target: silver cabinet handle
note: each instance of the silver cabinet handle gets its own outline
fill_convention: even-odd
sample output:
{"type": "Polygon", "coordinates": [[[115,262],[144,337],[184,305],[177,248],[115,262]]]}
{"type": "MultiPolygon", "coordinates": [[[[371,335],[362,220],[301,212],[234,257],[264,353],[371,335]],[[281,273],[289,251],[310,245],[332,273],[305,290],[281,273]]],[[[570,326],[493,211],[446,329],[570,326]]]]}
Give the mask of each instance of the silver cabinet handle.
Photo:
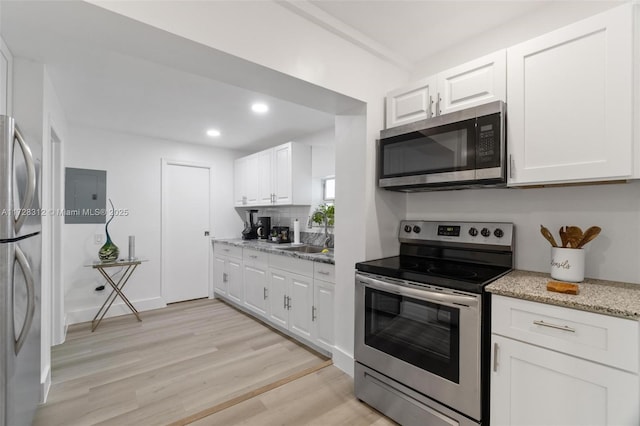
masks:
{"type": "Polygon", "coordinates": [[[433,116],[434,115],[432,110],[433,106],[433,99],[431,95],[429,95],[429,98],[427,110],[427,118],[432,118],[433,116]]]}
{"type": "Polygon", "coordinates": [[[265,286],[263,289],[263,298],[266,300],[268,296],[268,290],[265,286]]]}
{"type": "Polygon", "coordinates": [[[442,100],[439,93],[438,94],[438,98],[436,104],[436,114],[437,116],[441,115],[441,111],[440,107],[441,101],[442,100]]]}
{"type": "Polygon", "coordinates": [[[317,317],[316,316],[316,307],[314,306],[312,306],[312,322],[314,322],[317,317]]]}
{"type": "Polygon", "coordinates": [[[287,307],[287,296],[285,295],[283,295],[283,307],[286,311],[287,307]]]}
{"type": "Polygon", "coordinates": [[[228,279],[227,278],[227,273],[223,273],[223,283],[226,283],[228,279]]]}
{"type": "Polygon", "coordinates": [[[514,178],[514,168],[515,168],[513,156],[510,153],[509,158],[509,178],[512,179],[514,178]]]}
{"type": "MultiPolygon", "coordinates": [[[[33,320],[35,313],[35,292],[34,281],[30,266],[26,257],[20,248],[16,246],[15,253],[15,260],[19,265],[25,279],[27,290],[27,311],[25,315],[25,321],[19,334],[15,339],[15,347],[14,345],[15,354],[18,355],[25,341],[33,320]]],[[[14,275],[14,280],[16,279],[14,275]]]]}
{"type": "Polygon", "coordinates": [[[494,343],[494,350],[493,357],[494,355],[493,364],[493,371],[496,372],[499,364],[498,361],[498,355],[499,347],[498,343],[494,343]]]}
{"type": "Polygon", "coordinates": [[[36,169],[32,154],[30,149],[24,140],[17,126],[14,128],[15,138],[20,146],[25,160],[27,175],[26,190],[21,208],[19,213],[15,220],[14,227],[16,233],[19,231],[27,217],[27,209],[31,209],[36,193],[36,169]]]}
{"type": "Polygon", "coordinates": [[[287,310],[290,310],[291,308],[291,298],[288,296],[286,296],[287,302],[287,310]]]}
{"type": "Polygon", "coordinates": [[[318,271],[318,275],[319,274],[327,276],[331,274],[330,273],[325,271],[318,271]]]}
{"type": "Polygon", "coordinates": [[[565,325],[558,325],[550,323],[545,322],[541,320],[536,320],[532,322],[534,323],[533,324],[537,325],[556,329],[573,333],[577,332],[576,331],[576,330],[572,328],[565,325]]]}

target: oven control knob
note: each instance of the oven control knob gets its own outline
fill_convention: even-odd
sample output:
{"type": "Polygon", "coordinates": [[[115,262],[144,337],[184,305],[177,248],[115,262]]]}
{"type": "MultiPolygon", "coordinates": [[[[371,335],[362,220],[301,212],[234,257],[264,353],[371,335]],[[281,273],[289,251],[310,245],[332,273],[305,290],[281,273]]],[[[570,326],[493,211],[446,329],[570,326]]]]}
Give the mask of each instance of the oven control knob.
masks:
{"type": "Polygon", "coordinates": [[[474,237],[478,235],[478,230],[475,228],[473,227],[469,229],[469,235],[473,236],[474,237]]]}
{"type": "Polygon", "coordinates": [[[405,225],[404,227],[404,231],[407,233],[410,233],[412,229],[413,228],[409,225],[405,225]]]}
{"type": "Polygon", "coordinates": [[[483,228],[481,231],[481,235],[484,237],[489,237],[491,234],[490,230],[486,228],[483,228]]]}
{"type": "Polygon", "coordinates": [[[413,232],[418,233],[422,232],[421,231],[421,228],[419,226],[415,225],[414,227],[413,225],[413,232]]]}
{"type": "Polygon", "coordinates": [[[495,237],[500,238],[504,236],[504,232],[499,228],[497,228],[496,230],[495,228],[494,235],[495,237]]]}

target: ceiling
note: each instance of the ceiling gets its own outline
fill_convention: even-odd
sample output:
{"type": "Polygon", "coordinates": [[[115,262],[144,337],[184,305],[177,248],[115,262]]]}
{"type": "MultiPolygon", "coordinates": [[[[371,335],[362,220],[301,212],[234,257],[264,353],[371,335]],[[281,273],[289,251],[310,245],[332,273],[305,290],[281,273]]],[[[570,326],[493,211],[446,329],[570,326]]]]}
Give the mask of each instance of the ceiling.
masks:
{"type": "MultiPolygon", "coordinates": [[[[1,19],[2,36],[15,55],[47,63],[48,72],[70,124],[108,129],[150,137],[249,151],[260,149],[333,127],[335,108],[345,97],[287,76],[133,21],[84,2],[72,1],[3,1],[1,19]],[[270,113],[260,116],[251,113],[250,104],[259,100],[270,105],[270,113]],[[219,129],[223,135],[213,139],[204,134],[210,126],[219,129]],[[311,94],[307,103],[301,94],[311,94]]],[[[280,0],[278,4],[409,71],[416,63],[451,46],[460,44],[482,33],[558,2],[538,0],[489,1],[401,0],[280,0]]],[[[572,0],[559,2],[577,8],[585,1],[572,0]]],[[[250,12],[252,1],[239,3],[250,12]]]]}

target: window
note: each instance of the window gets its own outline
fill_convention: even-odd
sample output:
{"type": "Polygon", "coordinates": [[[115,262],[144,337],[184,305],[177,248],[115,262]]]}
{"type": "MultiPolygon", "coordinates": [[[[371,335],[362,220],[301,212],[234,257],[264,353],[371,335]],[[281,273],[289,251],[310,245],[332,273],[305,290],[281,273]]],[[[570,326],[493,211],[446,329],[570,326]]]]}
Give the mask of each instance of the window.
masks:
{"type": "Polygon", "coordinates": [[[323,191],[323,200],[327,201],[331,201],[335,200],[335,176],[330,176],[322,179],[323,191]]]}

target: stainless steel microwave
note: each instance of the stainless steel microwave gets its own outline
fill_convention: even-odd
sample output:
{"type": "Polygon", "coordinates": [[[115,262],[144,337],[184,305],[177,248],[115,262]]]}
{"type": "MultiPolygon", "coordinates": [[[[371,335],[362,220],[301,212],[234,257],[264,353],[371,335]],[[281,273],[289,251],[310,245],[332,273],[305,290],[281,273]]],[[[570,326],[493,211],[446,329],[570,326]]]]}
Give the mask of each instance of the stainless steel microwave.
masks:
{"type": "Polygon", "coordinates": [[[381,131],[378,143],[378,186],[388,190],[411,192],[418,191],[453,189],[488,186],[504,186],[506,182],[505,103],[500,100],[490,103],[381,131]]]}

